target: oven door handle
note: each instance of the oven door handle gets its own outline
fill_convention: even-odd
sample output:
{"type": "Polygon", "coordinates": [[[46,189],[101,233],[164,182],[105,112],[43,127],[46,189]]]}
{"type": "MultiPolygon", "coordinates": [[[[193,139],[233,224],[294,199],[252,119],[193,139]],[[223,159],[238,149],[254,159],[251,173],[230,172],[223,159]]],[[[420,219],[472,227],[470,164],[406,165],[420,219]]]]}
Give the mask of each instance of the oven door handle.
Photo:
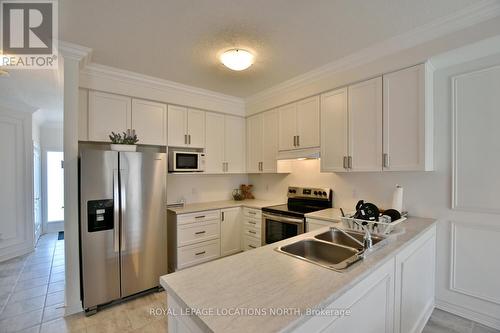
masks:
{"type": "Polygon", "coordinates": [[[304,222],[304,220],[302,219],[298,219],[290,218],[278,215],[274,215],[263,213],[262,215],[265,220],[267,218],[275,220],[279,222],[285,222],[299,224],[303,224],[304,222]]]}

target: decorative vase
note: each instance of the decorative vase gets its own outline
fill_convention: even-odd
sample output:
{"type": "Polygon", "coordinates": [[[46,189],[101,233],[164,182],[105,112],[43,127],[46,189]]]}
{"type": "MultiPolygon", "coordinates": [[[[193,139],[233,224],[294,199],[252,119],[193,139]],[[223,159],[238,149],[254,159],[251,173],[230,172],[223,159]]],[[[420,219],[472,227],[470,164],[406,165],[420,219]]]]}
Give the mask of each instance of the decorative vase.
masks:
{"type": "Polygon", "coordinates": [[[119,144],[111,144],[110,146],[111,150],[115,151],[134,152],[137,150],[137,145],[119,144]]]}

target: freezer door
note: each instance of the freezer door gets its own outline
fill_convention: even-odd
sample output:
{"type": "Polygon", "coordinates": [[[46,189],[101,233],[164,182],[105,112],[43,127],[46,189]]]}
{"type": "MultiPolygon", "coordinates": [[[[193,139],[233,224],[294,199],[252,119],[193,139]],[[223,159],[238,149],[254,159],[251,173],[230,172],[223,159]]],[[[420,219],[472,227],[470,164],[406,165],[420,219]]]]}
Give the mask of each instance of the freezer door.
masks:
{"type": "Polygon", "coordinates": [[[121,227],[121,284],[122,298],[154,287],[159,286],[159,277],[167,273],[166,232],[166,154],[157,153],[120,152],[120,173],[122,218],[121,227]]]}
{"type": "Polygon", "coordinates": [[[120,298],[119,239],[118,153],[110,151],[88,150],[83,150],[80,154],[80,218],[82,285],[83,289],[83,305],[85,309],[120,298]]]}

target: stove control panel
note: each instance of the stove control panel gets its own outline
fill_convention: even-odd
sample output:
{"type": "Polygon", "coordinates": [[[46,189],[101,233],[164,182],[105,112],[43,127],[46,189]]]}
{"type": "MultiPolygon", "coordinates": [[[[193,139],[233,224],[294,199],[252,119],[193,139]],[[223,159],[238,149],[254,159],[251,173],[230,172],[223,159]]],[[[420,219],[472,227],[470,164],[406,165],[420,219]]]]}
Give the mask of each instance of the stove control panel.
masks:
{"type": "Polygon", "coordinates": [[[328,188],[313,188],[293,187],[289,187],[287,194],[288,198],[299,198],[314,199],[331,200],[332,191],[328,188]]]}

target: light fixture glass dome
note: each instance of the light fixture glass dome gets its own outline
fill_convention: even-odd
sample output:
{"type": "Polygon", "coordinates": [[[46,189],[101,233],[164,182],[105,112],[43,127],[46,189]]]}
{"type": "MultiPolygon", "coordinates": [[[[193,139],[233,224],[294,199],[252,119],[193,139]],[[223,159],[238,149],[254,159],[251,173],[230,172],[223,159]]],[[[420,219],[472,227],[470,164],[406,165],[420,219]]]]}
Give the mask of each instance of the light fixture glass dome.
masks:
{"type": "Polygon", "coordinates": [[[224,65],[232,70],[238,71],[245,70],[253,64],[254,58],[253,54],[248,51],[241,49],[232,49],[227,51],[226,51],[220,55],[220,60],[224,65]]]}

